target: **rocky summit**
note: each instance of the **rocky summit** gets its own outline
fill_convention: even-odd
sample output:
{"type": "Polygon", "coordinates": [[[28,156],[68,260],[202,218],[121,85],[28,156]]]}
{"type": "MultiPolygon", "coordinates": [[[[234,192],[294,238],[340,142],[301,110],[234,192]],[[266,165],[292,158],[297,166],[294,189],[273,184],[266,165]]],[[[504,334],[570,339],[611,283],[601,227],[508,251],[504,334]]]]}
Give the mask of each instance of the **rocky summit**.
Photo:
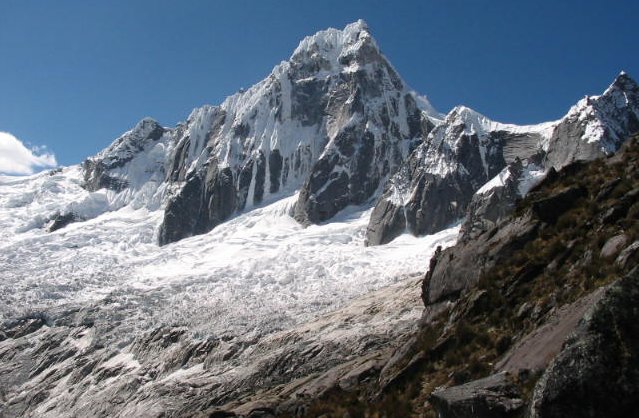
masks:
{"type": "Polygon", "coordinates": [[[329,29],[303,39],[288,60],[279,63],[265,79],[215,105],[202,106],[173,128],[146,117],[102,151],[82,163],[27,177],[0,177],[0,417],[277,417],[404,417],[633,417],[639,397],[638,262],[639,252],[639,85],[623,71],[601,95],[583,98],[557,120],[526,127],[496,122],[463,105],[441,114],[421,95],[411,90],[383,54],[365,22],[359,20],[341,30],[329,29]]]}

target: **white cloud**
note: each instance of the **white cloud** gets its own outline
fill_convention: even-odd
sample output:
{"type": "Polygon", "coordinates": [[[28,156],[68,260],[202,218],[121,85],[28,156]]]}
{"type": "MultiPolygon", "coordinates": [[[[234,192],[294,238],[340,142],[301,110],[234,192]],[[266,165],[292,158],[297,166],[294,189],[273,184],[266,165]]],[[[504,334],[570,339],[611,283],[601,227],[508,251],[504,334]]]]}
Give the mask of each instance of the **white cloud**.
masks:
{"type": "Polygon", "coordinates": [[[54,155],[45,151],[47,150],[43,147],[38,147],[28,148],[18,139],[10,133],[0,131],[0,173],[8,174],[23,175],[32,174],[38,169],[49,168],[57,166],[57,162],[54,155]]]}

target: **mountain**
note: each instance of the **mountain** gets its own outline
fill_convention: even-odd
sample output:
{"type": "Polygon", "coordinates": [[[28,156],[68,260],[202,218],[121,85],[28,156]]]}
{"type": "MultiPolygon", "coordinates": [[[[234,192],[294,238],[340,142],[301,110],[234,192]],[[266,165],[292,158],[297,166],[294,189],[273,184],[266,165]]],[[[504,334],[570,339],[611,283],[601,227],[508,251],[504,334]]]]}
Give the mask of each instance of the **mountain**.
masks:
{"type": "MultiPolygon", "coordinates": [[[[84,163],[26,177],[0,177],[0,416],[359,416],[363,414],[445,413],[457,398],[474,411],[484,399],[468,401],[468,392],[495,394],[501,412],[519,411],[526,404],[543,411],[566,370],[574,356],[561,354],[556,365],[534,369],[546,373],[532,402],[526,391],[538,381],[506,378],[493,365],[528,353],[525,333],[552,328],[553,313],[574,312],[568,324],[598,302],[571,351],[600,337],[609,314],[631,319],[611,323],[621,332],[616,340],[605,333],[615,351],[628,346],[635,291],[631,271],[636,262],[636,141],[623,142],[637,127],[637,84],[623,72],[602,95],[581,100],[563,119],[531,127],[497,123],[463,105],[442,116],[424,97],[409,89],[381,52],[363,20],[340,29],[327,29],[304,39],[289,59],[277,65],[266,79],[214,106],[202,106],[174,128],[146,118],[84,163]]],[[[563,334],[553,339],[554,356],[565,339],[563,334]]],[[[634,370],[615,363],[616,371],[634,370]]]]}
{"type": "Polygon", "coordinates": [[[328,220],[348,205],[365,203],[397,169],[412,147],[433,124],[430,118],[438,115],[425,99],[411,92],[379,50],[364,21],[359,21],[341,30],[330,29],[304,39],[289,60],[278,65],[266,79],[246,91],[230,97],[218,107],[207,107],[194,111],[185,126],[178,128],[175,138],[175,149],[169,157],[167,179],[175,189],[169,198],[160,232],[160,244],[166,244],[188,236],[207,232],[234,214],[299,190],[294,217],[304,225],[328,220]]]}
{"type": "Polygon", "coordinates": [[[83,164],[87,190],[104,188],[123,193],[122,202],[148,200],[151,194],[164,203],[164,218],[159,229],[158,242],[163,245],[209,231],[238,213],[298,193],[292,216],[304,226],[328,221],[346,207],[377,200],[367,231],[368,245],[386,244],[406,231],[418,236],[440,231],[463,218],[477,191],[517,160],[536,163],[525,172],[561,167],[576,160],[590,160],[616,151],[626,136],[639,128],[639,86],[623,71],[601,96],[585,97],[560,120],[527,127],[495,122],[467,107],[457,106],[444,117],[425,98],[411,91],[382,54],[364,22],[358,21],[341,30],[329,29],[304,39],[289,59],[276,66],[268,77],[248,90],[232,95],[219,106],[207,106],[194,110],[186,122],[171,130],[147,118],[108,148],[83,164]]]}
{"type": "Polygon", "coordinates": [[[547,155],[548,164],[555,168],[560,168],[572,162],[580,160],[588,160],[613,153],[617,150],[629,134],[639,130],[639,88],[636,82],[623,71],[601,96],[586,97],[570,109],[568,113],[557,126],[548,144],[547,155]]]}
{"type": "MultiPolygon", "coordinates": [[[[531,126],[516,126],[497,123],[465,107],[457,107],[448,114],[442,123],[430,132],[388,183],[372,214],[367,233],[368,244],[375,245],[387,243],[406,231],[416,235],[429,234],[442,229],[463,218],[475,193],[490,180],[492,186],[508,175],[509,164],[533,163],[526,171],[537,172],[552,168],[558,169],[578,160],[590,160],[614,153],[626,137],[639,129],[639,86],[623,71],[601,96],[586,97],[571,109],[562,120],[531,126]]],[[[489,186],[480,193],[488,192],[489,186]]],[[[522,198],[521,194],[512,198],[522,198]]]]}

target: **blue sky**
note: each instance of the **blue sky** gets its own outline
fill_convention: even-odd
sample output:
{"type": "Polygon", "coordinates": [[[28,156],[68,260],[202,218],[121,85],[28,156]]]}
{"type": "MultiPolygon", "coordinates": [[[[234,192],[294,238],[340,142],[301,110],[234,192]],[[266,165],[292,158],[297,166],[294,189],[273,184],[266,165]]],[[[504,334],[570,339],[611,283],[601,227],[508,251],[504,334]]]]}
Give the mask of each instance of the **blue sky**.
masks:
{"type": "Polygon", "coordinates": [[[382,50],[410,86],[428,97],[436,108],[445,112],[457,104],[465,104],[498,121],[528,124],[561,117],[583,95],[601,93],[622,69],[639,78],[638,36],[635,28],[639,19],[639,4],[636,0],[614,1],[499,1],[495,0],[381,1],[234,1],[98,0],[56,1],[4,0],[0,3],[0,131],[10,132],[29,146],[46,146],[63,166],[76,163],[100,150],[146,115],[169,127],[186,118],[195,106],[220,103],[225,97],[266,77],[277,62],[287,59],[302,38],[326,27],[342,28],[348,23],[363,17],[382,50]]]}

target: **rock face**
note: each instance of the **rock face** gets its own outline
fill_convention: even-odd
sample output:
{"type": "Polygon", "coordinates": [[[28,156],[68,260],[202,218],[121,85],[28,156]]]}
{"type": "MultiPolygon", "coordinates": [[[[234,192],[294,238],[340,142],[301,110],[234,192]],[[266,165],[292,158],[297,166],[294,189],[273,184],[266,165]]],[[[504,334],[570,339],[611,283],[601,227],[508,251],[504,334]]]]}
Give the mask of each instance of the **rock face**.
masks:
{"type": "Polygon", "coordinates": [[[548,368],[535,387],[530,416],[535,418],[540,417],[622,417],[634,415],[639,407],[639,326],[637,320],[637,303],[639,303],[639,271],[636,267],[632,272],[608,289],[603,297],[583,319],[576,332],[566,343],[562,351],[548,368]]]}
{"type": "MultiPolygon", "coordinates": [[[[502,261],[507,259],[516,251],[520,249],[538,233],[540,222],[531,215],[527,215],[507,223],[500,228],[496,228],[493,234],[485,233],[472,240],[460,242],[454,247],[449,248],[439,253],[436,259],[431,262],[431,267],[424,280],[423,287],[423,296],[425,303],[432,304],[450,298],[457,298],[462,291],[467,289],[478,282],[483,272],[497,265],[502,261]]],[[[539,266],[529,265],[522,270],[522,274],[532,274],[539,266]]]]}
{"type": "Polygon", "coordinates": [[[539,150],[544,139],[543,133],[547,126],[518,127],[496,123],[465,107],[458,107],[452,110],[442,124],[436,127],[417,148],[397,174],[388,183],[372,214],[367,232],[368,244],[373,245],[386,244],[406,230],[417,236],[434,233],[463,218],[475,192],[517,158],[517,154],[526,158],[533,156],[539,150]]]}
{"type": "Polygon", "coordinates": [[[483,233],[490,230],[511,215],[517,204],[526,194],[544,178],[546,174],[540,162],[541,156],[538,154],[522,162],[518,157],[495,177],[474,194],[468,206],[466,216],[460,230],[459,240],[463,242],[476,238],[483,233]]]}
{"type": "Polygon", "coordinates": [[[94,191],[104,188],[118,192],[123,190],[130,185],[130,176],[128,172],[122,170],[138,155],[150,152],[155,145],[167,131],[153,119],[147,118],[141,121],[131,130],[119,138],[109,147],[94,157],[88,159],[83,163],[85,188],[90,191],[94,191]]]}
{"type": "Polygon", "coordinates": [[[635,81],[626,74],[622,72],[608,89],[600,96],[586,97],[570,109],[568,113],[556,127],[549,142],[547,153],[547,165],[559,169],[577,160],[590,160],[614,153],[629,135],[639,131],[639,87],[635,81]]]}
{"type": "Polygon", "coordinates": [[[220,107],[206,107],[193,112],[186,124],[177,128],[167,176],[174,191],[168,202],[159,240],[163,244],[208,231],[237,212],[257,205],[273,196],[291,194],[299,188],[299,197],[294,213],[295,219],[304,224],[326,221],[348,205],[365,203],[398,168],[407,156],[410,148],[431,128],[437,114],[427,102],[409,90],[379,50],[363,21],[346,26],[343,31],[330,29],[304,39],[289,60],[276,66],[270,76],[247,91],[231,96],[220,107]]]}
{"type": "Polygon", "coordinates": [[[63,228],[79,219],[74,213],[69,213],[63,214],[57,213],[54,217],[49,223],[46,229],[47,232],[53,232],[63,228]]]}

